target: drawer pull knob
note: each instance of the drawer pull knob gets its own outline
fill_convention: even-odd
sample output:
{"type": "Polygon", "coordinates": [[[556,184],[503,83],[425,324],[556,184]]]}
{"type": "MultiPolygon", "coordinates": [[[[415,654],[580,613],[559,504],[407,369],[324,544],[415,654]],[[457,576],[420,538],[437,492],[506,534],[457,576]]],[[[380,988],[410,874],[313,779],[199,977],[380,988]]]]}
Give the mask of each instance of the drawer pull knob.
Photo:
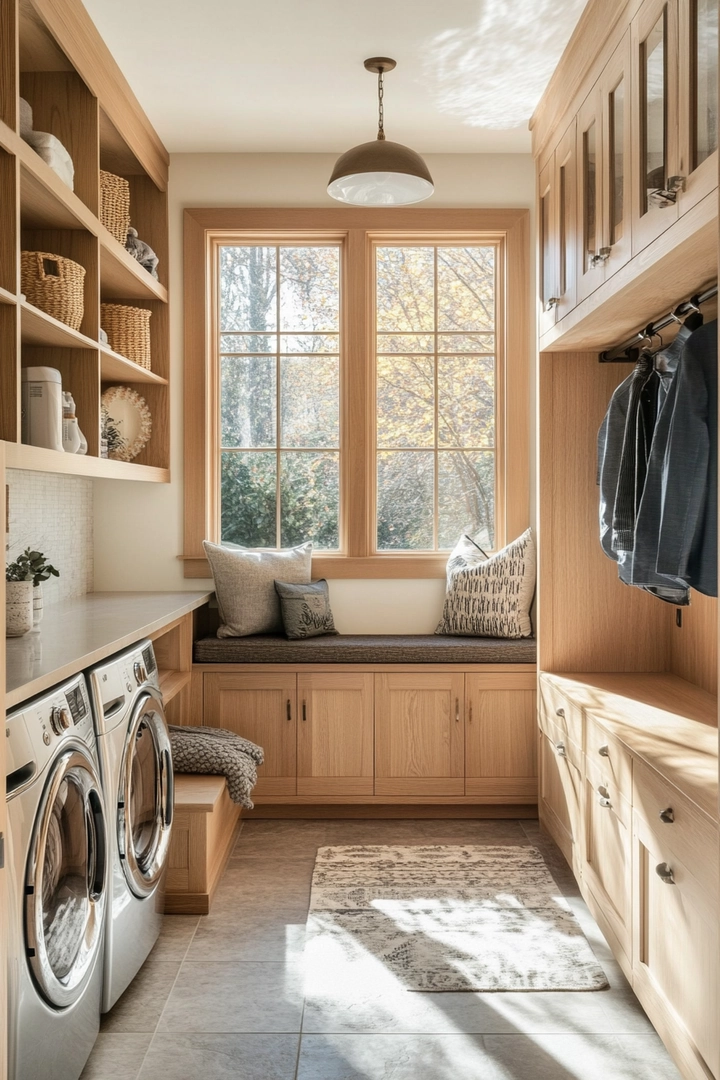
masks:
{"type": "Polygon", "coordinates": [[[597,789],[598,797],[598,802],[601,807],[606,808],[611,808],[612,804],[607,790],[604,786],[597,789]]]}
{"type": "Polygon", "coordinates": [[[564,708],[558,708],[556,711],[556,715],[559,717],[564,718],[565,716],[565,712],[564,708]]]}
{"type": "Polygon", "coordinates": [[[669,823],[674,823],[674,811],[672,807],[668,807],[668,808],[661,810],[659,814],[660,820],[664,823],[671,824],[669,823]]]}
{"type": "Polygon", "coordinates": [[[558,756],[563,757],[567,756],[565,744],[563,742],[559,742],[555,744],[556,752],[558,756]]]}
{"type": "Polygon", "coordinates": [[[666,863],[657,864],[656,873],[665,884],[675,884],[674,874],[672,868],[666,863]]]}
{"type": "Polygon", "coordinates": [[[599,755],[605,757],[609,757],[609,748],[607,744],[606,744],[599,747],[598,751],[599,755]]]}

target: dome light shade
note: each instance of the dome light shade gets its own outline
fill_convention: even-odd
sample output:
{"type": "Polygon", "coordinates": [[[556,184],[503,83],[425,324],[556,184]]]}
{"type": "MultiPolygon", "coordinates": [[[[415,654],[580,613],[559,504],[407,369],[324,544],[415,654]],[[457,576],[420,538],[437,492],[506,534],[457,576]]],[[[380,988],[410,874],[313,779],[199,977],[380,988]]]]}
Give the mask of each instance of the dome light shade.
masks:
{"type": "Polygon", "coordinates": [[[341,156],[336,163],[327,188],[328,194],[337,201],[362,206],[398,206],[414,204],[427,199],[434,191],[433,180],[423,158],[409,147],[385,139],[384,128],[383,74],[395,67],[395,60],[378,57],[365,60],[366,69],[378,74],[379,123],[377,139],[354,147],[341,156]]]}

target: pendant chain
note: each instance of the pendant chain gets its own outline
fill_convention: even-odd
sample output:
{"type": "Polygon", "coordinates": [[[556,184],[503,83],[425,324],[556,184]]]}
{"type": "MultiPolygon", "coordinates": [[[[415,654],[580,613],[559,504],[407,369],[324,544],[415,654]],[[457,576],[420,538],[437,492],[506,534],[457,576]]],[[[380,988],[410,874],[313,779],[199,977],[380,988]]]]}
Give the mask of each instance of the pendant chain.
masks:
{"type": "Polygon", "coordinates": [[[384,84],[383,77],[384,73],[382,67],[378,74],[378,93],[379,115],[378,140],[385,140],[384,127],[384,84]]]}

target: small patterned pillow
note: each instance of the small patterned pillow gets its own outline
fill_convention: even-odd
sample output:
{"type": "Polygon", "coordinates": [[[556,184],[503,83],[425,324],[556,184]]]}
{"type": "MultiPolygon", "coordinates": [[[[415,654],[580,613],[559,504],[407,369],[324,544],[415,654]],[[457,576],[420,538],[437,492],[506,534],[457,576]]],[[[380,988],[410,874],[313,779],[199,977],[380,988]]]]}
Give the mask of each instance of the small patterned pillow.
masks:
{"type": "Polygon", "coordinates": [[[286,635],[290,640],[337,634],[329,601],[329,591],[327,581],[323,579],[307,584],[298,584],[275,581],[275,588],[280,599],[282,618],[286,635]]]}
{"type": "Polygon", "coordinates": [[[513,639],[533,636],[529,612],[535,591],[536,553],[532,532],[529,528],[523,535],[495,554],[487,557],[466,537],[461,538],[450,556],[447,566],[447,589],[442,619],[435,632],[446,635],[496,637],[513,639]]]}

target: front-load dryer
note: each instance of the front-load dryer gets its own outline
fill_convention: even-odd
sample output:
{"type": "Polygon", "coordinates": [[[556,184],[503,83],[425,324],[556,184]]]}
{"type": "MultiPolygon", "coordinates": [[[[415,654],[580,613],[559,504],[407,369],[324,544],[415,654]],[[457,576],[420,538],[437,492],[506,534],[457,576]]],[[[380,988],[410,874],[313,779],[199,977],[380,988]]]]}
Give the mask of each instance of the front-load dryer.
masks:
{"type": "Polygon", "coordinates": [[[90,703],[84,676],[80,675],[11,712],[6,717],[8,870],[8,1027],[9,1080],[77,1080],[92,1049],[99,1027],[102,991],[107,872],[106,822],[90,703]]]}
{"type": "Polygon", "coordinates": [[[173,808],[173,777],[170,741],[159,684],[157,667],[151,642],[144,641],[88,672],[96,730],[102,780],[109,821],[108,834],[110,884],[106,918],[103,1011],[109,1010],[131,982],[146,959],[160,932],[164,907],[164,877],[168,858],[173,808]]]}

